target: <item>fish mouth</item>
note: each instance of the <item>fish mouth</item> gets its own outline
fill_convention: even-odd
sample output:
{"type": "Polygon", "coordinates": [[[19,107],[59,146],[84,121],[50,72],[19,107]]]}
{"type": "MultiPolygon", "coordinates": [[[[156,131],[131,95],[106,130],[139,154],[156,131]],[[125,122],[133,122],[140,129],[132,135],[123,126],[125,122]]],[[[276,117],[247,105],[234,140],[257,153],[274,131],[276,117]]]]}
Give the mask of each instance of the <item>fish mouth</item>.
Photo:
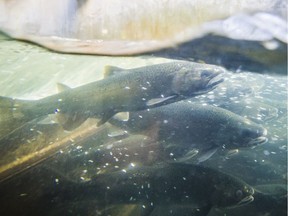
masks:
{"type": "Polygon", "coordinates": [[[264,136],[259,136],[261,137],[258,137],[249,141],[248,144],[248,146],[256,146],[261,145],[267,142],[268,140],[268,138],[264,136]]]}
{"type": "Polygon", "coordinates": [[[240,206],[248,204],[254,201],[254,197],[251,195],[248,196],[244,198],[239,202],[238,202],[236,206],[240,206]]]}
{"type": "Polygon", "coordinates": [[[218,75],[225,73],[223,72],[219,72],[215,73],[209,76],[209,81],[206,86],[206,90],[209,91],[210,91],[216,88],[217,86],[218,85],[224,81],[224,80],[225,79],[218,75]]]}
{"type": "Polygon", "coordinates": [[[215,89],[218,85],[224,81],[224,80],[225,79],[218,75],[225,73],[223,72],[220,71],[216,72],[212,74],[208,77],[207,76],[207,81],[208,81],[206,85],[204,90],[201,90],[196,93],[195,94],[195,95],[199,95],[204,94],[215,89]]]}

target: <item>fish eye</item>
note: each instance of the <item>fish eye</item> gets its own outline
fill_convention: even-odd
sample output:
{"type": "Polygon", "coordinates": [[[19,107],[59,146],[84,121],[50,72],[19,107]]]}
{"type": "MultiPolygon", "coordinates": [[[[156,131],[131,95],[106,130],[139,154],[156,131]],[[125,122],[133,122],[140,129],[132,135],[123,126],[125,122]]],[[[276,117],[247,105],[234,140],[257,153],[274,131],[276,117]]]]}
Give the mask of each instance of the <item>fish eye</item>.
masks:
{"type": "Polygon", "coordinates": [[[235,194],[237,198],[241,198],[243,194],[244,193],[240,190],[237,190],[235,194]]]}

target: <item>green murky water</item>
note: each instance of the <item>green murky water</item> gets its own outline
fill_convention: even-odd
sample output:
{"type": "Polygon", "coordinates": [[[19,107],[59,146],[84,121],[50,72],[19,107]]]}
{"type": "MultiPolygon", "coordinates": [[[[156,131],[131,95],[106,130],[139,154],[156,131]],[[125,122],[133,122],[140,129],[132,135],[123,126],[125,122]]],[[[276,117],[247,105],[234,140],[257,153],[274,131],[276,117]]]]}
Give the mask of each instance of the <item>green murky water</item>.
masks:
{"type": "MultiPolygon", "coordinates": [[[[0,167],[0,182],[1,203],[5,203],[6,208],[0,207],[1,215],[115,215],[137,215],[152,203],[129,203],[121,204],[115,203],[104,205],[105,193],[99,201],[99,194],[88,198],[83,194],[75,193],[72,187],[68,196],[58,196],[56,192],[58,187],[72,184],[82,184],[91,181],[95,176],[115,172],[129,173],[134,167],[149,166],[164,162],[182,162],[182,158],[200,148],[191,136],[191,143],[185,143],[184,148],[181,139],[169,143],[168,137],[178,133],[176,128],[167,132],[164,141],[154,137],[164,124],[177,124],[159,117],[160,126],[156,124],[146,131],[135,132],[120,128],[107,123],[100,127],[96,128],[97,120],[91,118],[78,128],[69,132],[62,129],[51,117],[39,119],[27,123],[19,122],[9,123],[1,118],[1,127],[5,129],[5,133],[1,134],[0,147],[1,152],[0,167]],[[173,156],[177,153],[179,157],[173,156]]],[[[214,90],[208,93],[188,100],[206,106],[215,106],[223,108],[248,119],[266,128],[268,141],[264,144],[251,148],[227,149],[223,145],[210,157],[200,164],[241,179],[256,189],[261,186],[260,192],[254,196],[255,200],[251,203],[241,207],[230,209],[212,209],[207,215],[281,215],[286,211],[287,187],[287,76],[271,74],[262,74],[245,71],[238,73],[228,70],[225,74],[225,81],[214,90]]],[[[147,55],[132,57],[113,57],[82,55],[72,55],[55,53],[31,44],[12,40],[0,34],[0,96],[24,99],[37,99],[49,96],[57,93],[56,83],[63,83],[73,88],[94,81],[102,79],[105,65],[112,65],[124,68],[133,68],[155,64],[174,61],[173,59],[164,58],[147,55]]],[[[186,215],[195,214],[195,207],[191,205],[170,205],[163,207],[160,202],[148,215],[186,215]]],[[[194,156],[184,162],[195,164],[194,156]]],[[[216,123],[211,121],[206,124],[214,124],[217,129],[216,123]]],[[[224,137],[230,134],[219,134],[224,137]]],[[[140,117],[137,121],[145,121],[140,117]]],[[[199,125],[204,131],[205,126],[199,125]]]]}

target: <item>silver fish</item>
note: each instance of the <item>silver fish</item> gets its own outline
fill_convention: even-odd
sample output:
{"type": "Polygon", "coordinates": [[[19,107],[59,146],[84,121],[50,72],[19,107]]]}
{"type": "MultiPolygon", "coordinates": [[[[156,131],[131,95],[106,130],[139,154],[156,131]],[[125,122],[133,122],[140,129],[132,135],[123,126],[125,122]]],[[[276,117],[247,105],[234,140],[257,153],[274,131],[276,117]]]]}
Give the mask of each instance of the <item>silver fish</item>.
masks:
{"type": "Polygon", "coordinates": [[[0,122],[9,119],[23,119],[28,121],[51,114],[56,113],[64,129],[71,130],[77,127],[89,117],[97,117],[101,119],[97,125],[101,125],[111,118],[114,114],[124,111],[136,111],[159,106],[181,100],[211,91],[224,80],[215,78],[225,70],[220,67],[210,65],[186,62],[180,61],[154,65],[126,70],[114,67],[108,67],[107,76],[105,79],[72,89],[66,86],[61,85],[62,92],[39,100],[33,101],[21,100],[4,97],[0,97],[0,107],[1,113],[5,113],[5,117],[0,115],[0,122]]]}
{"type": "Polygon", "coordinates": [[[162,142],[166,149],[174,157],[181,157],[186,154],[187,157],[194,157],[195,150],[200,151],[198,161],[201,162],[212,156],[218,148],[231,149],[235,149],[243,147],[252,147],[266,142],[267,130],[260,125],[255,123],[250,120],[235,114],[227,110],[217,107],[209,105],[204,105],[186,102],[179,102],[173,104],[145,111],[130,113],[130,117],[128,121],[119,121],[115,118],[110,121],[113,124],[120,126],[126,130],[136,133],[142,133],[162,142]]]}
{"type": "Polygon", "coordinates": [[[247,204],[253,201],[254,189],[239,179],[216,170],[210,168],[197,165],[178,163],[168,163],[151,166],[137,167],[126,170],[96,175],[88,182],[80,183],[72,181],[62,184],[57,185],[54,190],[47,193],[51,195],[52,201],[54,197],[63,201],[89,200],[96,199],[101,205],[102,201],[105,208],[115,204],[140,204],[145,209],[146,213],[153,211],[154,207],[175,205],[188,206],[191,208],[202,208],[209,212],[212,207],[221,208],[233,207],[247,204]]]}

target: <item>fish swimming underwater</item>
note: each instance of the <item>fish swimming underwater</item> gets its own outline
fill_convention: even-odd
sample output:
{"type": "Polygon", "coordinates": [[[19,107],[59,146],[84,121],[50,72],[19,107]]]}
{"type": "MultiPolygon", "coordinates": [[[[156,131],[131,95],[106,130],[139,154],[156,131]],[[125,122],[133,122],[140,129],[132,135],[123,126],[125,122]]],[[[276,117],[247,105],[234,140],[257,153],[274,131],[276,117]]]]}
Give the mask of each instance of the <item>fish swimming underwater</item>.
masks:
{"type": "Polygon", "coordinates": [[[50,114],[57,113],[64,129],[71,130],[77,127],[89,117],[96,117],[102,119],[98,122],[98,126],[104,123],[118,112],[127,111],[136,111],[159,106],[202,94],[214,89],[224,79],[218,79],[218,75],[225,71],[220,67],[210,65],[179,61],[177,62],[166,63],[131,69],[122,69],[110,66],[106,68],[106,72],[107,78],[82,86],[72,89],[66,86],[62,85],[63,92],[38,100],[34,101],[21,100],[4,97],[0,97],[0,110],[4,110],[6,114],[8,108],[11,112],[2,118],[0,115],[0,120],[4,118],[21,118],[29,121],[50,114]]]}
{"type": "Polygon", "coordinates": [[[152,166],[142,167],[135,167],[129,170],[125,170],[97,175],[88,182],[77,183],[71,181],[66,184],[60,184],[50,191],[51,200],[56,200],[61,202],[70,201],[77,202],[78,200],[91,200],[96,199],[99,203],[103,202],[103,207],[118,204],[138,204],[142,206],[148,216],[152,212],[154,207],[175,205],[188,206],[192,208],[205,208],[208,213],[212,207],[220,208],[235,207],[252,202],[254,189],[241,180],[213,169],[197,165],[178,163],[166,163],[152,166]]]}
{"type": "Polygon", "coordinates": [[[260,125],[255,123],[250,120],[235,114],[227,110],[217,107],[209,105],[204,105],[183,101],[146,111],[131,112],[128,121],[119,121],[115,118],[110,120],[111,123],[119,126],[128,131],[136,133],[142,133],[162,142],[165,148],[175,157],[181,157],[186,154],[187,159],[198,154],[199,163],[209,158],[220,148],[229,149],[235,149],[243,147],[252,147],[266,142],[267,130],[260,125]]]}
{"type": "Polygon", "coordinates": [[[85,166],[87,170],[83,175],[82,168],[80,172],[72,172],[77,179],[81,177],[87,179],[91,178],[96,173],[104,173],[117,171],[125,169],[129,169],[129,167],[148,165],[151,165],[158,162],[162,162],[171,159],[168,157],[167,159],[160,143],[146,136],[137,134],[139,135],[131,135],[122,139],[112,141],[97,145],[99,141],[92,139],[86,141],[86,143],[80,142],[77,144],[84,147],[79,151],[75,150],[75,147],[71,147],[71,151],[75,153],[73,155],[69,153],[64,157],[60,155],[54,160],[51,166],[59,168],[65,172],[69,172],[69,169],[78,169],[76,168],[85,166]],[[94,144],[94,146],[87,146],[87,141],[94,144]]]}
{"type": "Polygon", "coordinates": [[[226,209],[223,211],[217,209],[217,212],[212,210],[210,214],[214,216],[220,216],[224,215],[235,216],[244,216],[242,215],[249,216],[261,215],[278,216],[287,216],[287,184],[265,184],[263,185],[259,185],[253,186],[255,193],[253,193],[254,201],[246,205],[239,208],[230,209],[226,209]]]}

